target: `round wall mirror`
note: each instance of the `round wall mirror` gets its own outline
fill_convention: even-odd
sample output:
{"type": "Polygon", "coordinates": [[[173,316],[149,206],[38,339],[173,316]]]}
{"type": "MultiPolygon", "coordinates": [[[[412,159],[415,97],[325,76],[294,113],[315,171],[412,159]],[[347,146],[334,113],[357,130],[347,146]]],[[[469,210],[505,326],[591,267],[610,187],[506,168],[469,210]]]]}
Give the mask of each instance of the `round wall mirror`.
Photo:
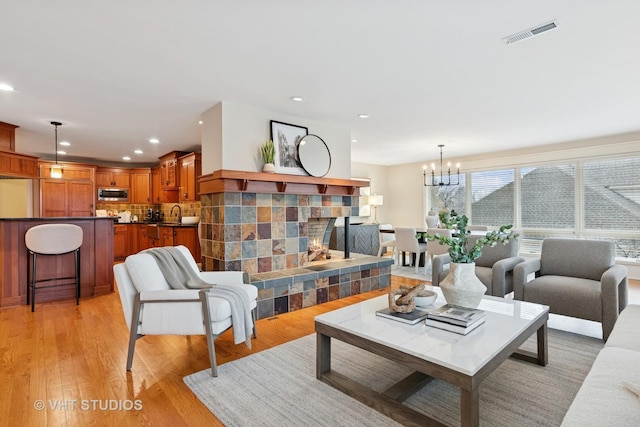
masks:
{"type": "Polygon", "coordinates": [[[327,174],[331,165],[331,157],[330,152],[326,144],[321,138],[316,135],[308,134],[301,139],[298,145],[298,154],[299,160],[304,170],[310,175],[316,177],[321,177],[327,174]]]}

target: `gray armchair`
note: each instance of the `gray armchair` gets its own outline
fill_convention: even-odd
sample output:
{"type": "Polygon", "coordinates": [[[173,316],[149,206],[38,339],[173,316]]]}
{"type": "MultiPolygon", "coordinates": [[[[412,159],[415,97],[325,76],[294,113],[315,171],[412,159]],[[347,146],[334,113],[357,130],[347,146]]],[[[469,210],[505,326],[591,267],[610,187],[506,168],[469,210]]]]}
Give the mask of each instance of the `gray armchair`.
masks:
{"type": "Polygon", "coordinates": [[[606,341],[621,311],[628,305],[628,283],[626,267],[615,265],[615,254],[613,242],[596,240],[558,239],[545,239],[542,245],[541,258],[522,262],[514,269],[514,299],[549,305],[551,313],[595,321],[602,323],[603,337],[606,341]],[[527,280],[532,273],[536,276],[532,281],[527,280]]]}
{"type": "MultiPolygon", "coordinates": [[[[476,275],[487,288],[487,294],[502,297],[513,291],[513,271],[516,265],[524,261],[524,258],[518,256],[519,246],[519,240],[515,239],[511,239],[506,245],[498,244],[494,247],[486,246],[482,249],[482,256],[475,261],[476,265],[475,269],[476,275]]],[[[447,252],[446,254],[434,256],[432,263],[432,285],[437,286],[449,273],[450,256],[447,252]]],[[[467,245],[472,246],[478,239],[484,237],[484,234],[469,234],[467,245]]]]}

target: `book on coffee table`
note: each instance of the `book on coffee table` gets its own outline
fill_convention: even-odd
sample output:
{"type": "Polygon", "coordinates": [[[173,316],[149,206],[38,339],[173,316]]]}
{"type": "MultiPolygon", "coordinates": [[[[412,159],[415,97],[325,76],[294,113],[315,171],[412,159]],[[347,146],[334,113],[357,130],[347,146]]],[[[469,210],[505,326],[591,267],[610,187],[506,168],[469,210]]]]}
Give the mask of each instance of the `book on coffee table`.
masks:
{"type": "Polygon", "coordinates": [[[452,305],[447,304],[441,307],[429,311],[428,318],[431,319],[446,322],[450,324],[466,327],[484,318],[485,312],[482,310],[452,305]]]}
{"type": "Polygon", "coordinates": [[[398,321],[409,324],[416,324],[421,321],[427,318],[429,311],[416,309],[409,313],[403,313],[394,311],[389,308],[384,308],[386,309],[377,310],[375,315],[382,317],[398,321]]]}
{"type": "Polygon", "coordinates": [[[460,334],[465,335],[479,327],[481,325],[485,323],[485,318],[480,319],[473,323],[467,326],[461,326],[438,320],[427,318],[425,321],[426,326],[429,326],[441,329],[460,334]]]}

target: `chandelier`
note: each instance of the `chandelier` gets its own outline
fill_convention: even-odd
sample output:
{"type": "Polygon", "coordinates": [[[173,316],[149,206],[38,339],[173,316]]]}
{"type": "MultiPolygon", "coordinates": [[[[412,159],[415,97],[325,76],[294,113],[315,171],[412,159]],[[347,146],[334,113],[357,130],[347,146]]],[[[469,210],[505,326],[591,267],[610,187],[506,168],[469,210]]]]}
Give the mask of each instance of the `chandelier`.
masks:
{"type": "Polygon", "coordinates": [[[62,166],[58,164],[58,139],[57,128],[63,124],[59,122],[53,121],[52,120],[51,125],[53,125],[55,129],[55,164],[51,166],[50,174],[51,178],[61,179],[63,175],[63,171],[62,166]]]}
{"type": "Polygon", "coordinates": [[[447,163],[446,182],[445,180],[443,164],[443,157],[442,150],[444,146],[443,144],[438,145],[440,152],[440,170],[439,179],[436,175],[435,171],[436,167],[434,162],[431,165],[431,182],[429,183],[427,179],[427,175],[426,166],[423,166],[423,172],[424,186],[444,186],[459,185],[460,181],[459,162],[456,166],[456,169],[455,182],[452,181],[451,172],[451,162],[447,163]]]}

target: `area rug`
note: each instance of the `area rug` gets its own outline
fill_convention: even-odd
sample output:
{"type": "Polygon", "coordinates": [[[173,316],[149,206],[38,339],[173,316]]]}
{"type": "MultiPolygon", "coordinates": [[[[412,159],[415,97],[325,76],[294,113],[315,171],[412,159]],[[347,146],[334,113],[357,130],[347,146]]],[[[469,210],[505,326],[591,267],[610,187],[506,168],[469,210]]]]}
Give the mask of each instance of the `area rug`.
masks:
{"type": "MultiPolygon", "coordinates": [[[[394,421],[315,378],[315,333],[288,343],[218,366],[218,378],[211,377],[209,369],[185,377],[184,381],[199,399],[227,426],[376,426],[399,426],[394,421]]],[[[480,391],[480,422],[486,426],[559,426],[598,352],[604,346],[601,340],[556,330],[549,330],[549,364],[545,367],[517,360],[508,359],[482,383],[480,391]]],[[[332,369],[378,391],[382,391],[408,374],[410,370],[397,364],[336,340],[332,340],[332,369]]],[[[459,389],[437,380],[430,383],[406,401],[405,405],[430,416],[447,425],[460,425],[459,404],[459,389]]],[[[531,340],[524,344],[532,351],[535,347],[535,341],[531,340]]]]}
{"type": "Polygon", "coordinates": [[[425,276],[425,268],[420,266],[417,275],[415,272],[415,267],[411,266],[400,266],[395,264],[391,266],[391,275],[399,276],[431,282],[432,275],[431,264],[427,266],[427,273],[425,276]]]}

